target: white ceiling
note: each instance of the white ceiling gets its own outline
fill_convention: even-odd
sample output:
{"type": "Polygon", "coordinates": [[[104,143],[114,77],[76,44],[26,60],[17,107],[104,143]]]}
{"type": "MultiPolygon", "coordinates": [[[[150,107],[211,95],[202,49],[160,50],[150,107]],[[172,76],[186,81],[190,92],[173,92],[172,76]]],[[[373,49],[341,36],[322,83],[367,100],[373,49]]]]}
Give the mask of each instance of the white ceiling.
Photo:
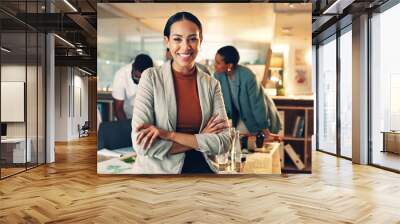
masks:
{"type": "MultiPolygon", "coordinates": [[[[204,36],[205,41],[221,40],[257,42],[274,42],[278,38],[280,43],[291,39],[311,40],[311,4],[265,3],[176,3],[110,3],[108,4],[98,4],[99,12],[99,21],[101,21],[103,12],[107,12],[107,16],[103,19],[113,20],[108,15],[113,14],[118,18],[130,18],[130,20],[141,23],[146,27],[161,35],[165,24],[168,18],[175,13],[181,11],[188,11],[197,16],[202,23],[204,36]],[[289,34],[282,33],[282,27],[292,27],[289,34]]],[[[109,21],[103,23],[99,22],[99,41],[107,39],[107,35],[115,35],[117,31],[119,36],[131,36],[138,31],[134,24],[128,20],[119,24],[109,21]],[[102,28],[101,23],[108,27],[102,28]],[[102,29],[108,32],[101,32],[102,29]]],[[[143,29],[139,32],[143,35],[143,29]]]]}

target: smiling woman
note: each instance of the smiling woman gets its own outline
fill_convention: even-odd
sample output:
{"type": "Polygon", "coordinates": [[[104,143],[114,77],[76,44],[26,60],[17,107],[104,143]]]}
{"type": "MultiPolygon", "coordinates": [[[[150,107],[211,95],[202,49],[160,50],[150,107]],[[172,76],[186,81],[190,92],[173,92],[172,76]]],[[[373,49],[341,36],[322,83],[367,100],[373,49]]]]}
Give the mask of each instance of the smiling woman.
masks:
{"type": "MultiPolygon", "coordinates": [[[[301,92],[292,76],[298,50],[302,50],[303,54],[310,48],[311,14],[311,5],[300,4],[294,9],[283,3],[268,4],[264,3],[176,3],[172,4],[152,3],[100,3],[98,18],[98,83],[100,111],[105,118],[103,122],[110,122],[115,116],[115,111],[108,97],[111,91],[109,87],[117,71],[139,54],[147,54],[153,59],[154,67],[143,71],[139,84],[135,89],[137,93],[132,114],[131,136],[125,140],[132,143],[131,152],[134,151],[135,162],[129,165],[128,173],[145,174],[226,173],[276,173],[267,168],[267,163],[263,163],[262,169],[256,166],[250,171],[247,166],[252,163],[251,157],[264,158],[265,155],[253,155],[256,151],[248,151],[247,147],[253,148],[271,140],[279,140],[279,136],[270,135],[279,131],[278,113],[273,108],[273,98],[264,104],[265,93],[276,92],[276,84],[270,80],[270,59],[279,54],[282,61],[281,66],[275,66],[280,78],[279,88],[289,94],[301,92]],[[231,73],[240,73],[240,80],[233,79],[233,83],[240,84],[234,90],[239,100],[239,116],[233,117],[232,108],[235,98],[229,97],[228,80],[224,83],[219,82],[217,74],[226,72],[230,66],[231,73]],[[233,46],[238,54],[237,61],[229,61],[231,53],[216,53],[223,46],[233,46]],[[290,36],[283,37],[283,27],[290,31],[290,36]],[[246,132],[240,132],[241,127],[247,128],[246,132]],[[229,129],[226,123],[231,118],[229,129]],[[239,132],[239,137],[235,132],[235,127],[239,132]],[[241,151],[236,143],[240,142],[241,151]],[[265,92],[263,87],[269,87],[265,92]]],[[[292,115],[286,125],[286,133],[292,133],[297,114],[292,115]]],[[[120,149],[111,147],[98,148],[99,152],[105,149],[113,151],[120,149]]],[[[303,156],[302,148],[293,147],[303,156]]],[[[280,150],[261,150],[271,152],[280,150]]],[[[108,164],[104,163],[98,166],[103,167],[108,164]]],[[[276,167],[282,165],[277,162],[276,167]]]]}
{"type": "Polygon", "coordinates": [[[183,13],[178,13],[171,17],[167,22],[164,29],[164,39],[165,43],[169,50],[173,59],[173,67],[179,72],[189,73],[189,71],[185,71],[186,68],[193,69],[194,67],[195,59],[198,53],[200,45],[202,41],[202,26],[199,20],[193,15],[189,13],[181,12],[183,13]]]}
{"type": "Polygon", "coordinates": [[[139,84],[139,90],[135,100],[132,123],[132,134],[133,146],[137,153],[137,159],[133,166],[133,172],[140,174],[214,173],[218,171],[208,158],[229,149],[231,142],[228,130],[227,119],[220,86],[216,80],[197,68],[195,62],[202,40],[202,29],[201,22],[192,14],[188,12],[178,12],[169,18],[164,29],[164,43],[170,50],[172,58],[160,67],[151,68],[145,71],[139,84]]]}

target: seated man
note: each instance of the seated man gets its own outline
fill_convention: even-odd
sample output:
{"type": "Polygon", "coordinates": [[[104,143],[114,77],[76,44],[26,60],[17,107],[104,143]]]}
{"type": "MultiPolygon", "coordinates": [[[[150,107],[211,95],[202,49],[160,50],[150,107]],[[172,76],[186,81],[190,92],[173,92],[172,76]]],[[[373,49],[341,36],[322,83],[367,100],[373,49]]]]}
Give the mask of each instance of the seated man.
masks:
{"type": "Polygon", "coordinates": [[[142,72],[148,68],[153,67],[153,61],[148,55],[144,54],[140,54],[136,56],[134,63],[125,66],[118,70],[114,78],[112,91],[112,95],[114,102],[114,107],[117,120],[124,120],[132,118],[133,109],[133,105],[136,93],[141,76],[142,72]]]}

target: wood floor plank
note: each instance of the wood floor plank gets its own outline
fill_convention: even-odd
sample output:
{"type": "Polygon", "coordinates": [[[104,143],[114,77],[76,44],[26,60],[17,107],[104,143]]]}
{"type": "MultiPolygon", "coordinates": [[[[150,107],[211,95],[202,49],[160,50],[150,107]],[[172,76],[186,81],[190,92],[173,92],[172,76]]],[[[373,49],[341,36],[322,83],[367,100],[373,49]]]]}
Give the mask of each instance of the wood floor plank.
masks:
{"type": "Polygon", "coordinates": [[[96,174],[96,139],[92,136],[71,142],[56,144],[56,163],[42,166],[0,181],[0,223],[173,223],[386,223],[400,223],[400,175],[372,167],[353,164],[349,161],[318,152],[313,152],[313,171],[311,175],[303,174],[284,176],[269,175],[211,176],[126,176],[105,176],[96,174]]]}

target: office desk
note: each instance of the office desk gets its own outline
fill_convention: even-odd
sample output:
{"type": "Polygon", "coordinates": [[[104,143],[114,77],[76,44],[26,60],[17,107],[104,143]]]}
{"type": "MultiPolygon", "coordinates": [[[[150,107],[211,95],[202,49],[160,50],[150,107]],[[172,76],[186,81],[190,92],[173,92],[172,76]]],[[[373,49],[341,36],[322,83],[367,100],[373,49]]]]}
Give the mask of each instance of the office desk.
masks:
{"type": "MultiPolygon", "coordinates": [[[[229,166],[226,170],[217,172],[220,174],[281,174],[281,167],[279,147],[281,145],[278,143],[271,143],[259,151],[253,152],[246,154],[246,161],[243,163],[239,172],[234,170],[229,166]]],[[[133,153],[133,156],[125,156],[120,158],[106,157],[102,157],[98,156],[97,170],[99,174],[128,174],[132,173],[132,166],[134,162],[124,162],[124,159],[131,157],[134,161],[137,154],[133,153]]],[[[218,164],[214,163],[214,167],[218,168],[218,164]]]]}
{"type": "Polygon", "coordinates": [[[5,139],[1,139],[1,156],[5,161],[5,163],[20,163],[31,162],[31,148],[32,142],[30,138],[27,138],[27,142],[28,144],[25,143],[25,138],[7,138],[5,139]],[[25,161],[26,159],[27,157],[27,161],[25,161]],[[24,146],[27,145],[27,147],[24,146]],[[26,147],[26,152],[25,150],[26,147]]]}
{"type": "Polygon", "coordinates": [[[244,162],[243,169],[239,173],[256,174],[281,174],[281,167],[279,147],[281,145],[278,143],[270,143],[269,147],[264,147],[265,150],[257,152],[247,154],[245,164],[244,162]]]}
{"type": "MultiPolygon", "coordinates": [[[[230,163],[226,169],[217,173],[222,174],[281,174],[281,164],[280,157],[281,157],[279,149],[281,143],[270,143],[266,144],[263,148],[259,148],[254,151],[256,152],[250,152],[246,154],[243,154],[246,158],[245,162],[242,163],[239,171],[234,171],[230,163]]],[[[215,166],[218,167],[218,163],[215,163],[215,166]]]]}
{"type": "Polygon", "coordinates": [[[400,131],[384,131],[380,133],[383,133],[383,151],[381,152],[390,152],[398,154],[400,154],[400,131]]]}

